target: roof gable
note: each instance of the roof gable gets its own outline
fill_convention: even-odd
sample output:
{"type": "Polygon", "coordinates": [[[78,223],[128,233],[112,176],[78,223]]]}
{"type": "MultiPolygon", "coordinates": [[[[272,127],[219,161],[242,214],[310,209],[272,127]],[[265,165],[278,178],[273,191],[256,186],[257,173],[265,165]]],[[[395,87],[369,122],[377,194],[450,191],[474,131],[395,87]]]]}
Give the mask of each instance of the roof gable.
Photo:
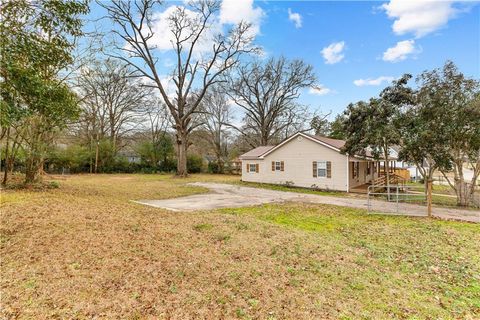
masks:
{"type": "MultiPolygon", "coordinates": [[[[269,154],[280,148],[297,137],[301,136],[328,148],[340,153],[346,142],[345,140],[336,139],[320,136],[307,134],[299,132],[286,139],[277,145],[275,146],[261,146],[254,149],[238,157],[243,160],[247,160],[262,159],[269,154]]],[[[355,155],[354,158],[373,158],[372,153],[367,149],[365,156],[355,155]]]]}
{"type": "MultiPolygon", "coordinates": [[[[282,142],[276,146],[270,149],[261,155],[259,158],[262,158],[273,152],[294,139],[295,138],[300,136],[308,139],[340,153],[340,148],[335,147],[334,145],[330,145],[330,144],[323,141],[322,140],[323,137],[314,136],[306,134],[300,132],[298,133],[293,135],[282,142]]],[[[329,139],[332,140],[336,140],[334,139],[329,139]]]]}
{"type": "Polygon", "coordinates": [[[338,140],[324,137],[310,135],[299,132],[286,139],[279,144],[275,146],[261,146],[254,149],[240,156],[240,159],[246,160],[249,159],[262,159],[266,156],[294,139],[299,136],[306,138],[312,141],[322,145],[335,151],[340,152],[341,147],[346,143],[342,140],[338,140]]]}
{"type": "Polygon", "coordinates": [[[271,149],[275,147],[273,146],[260,146],[258,147],[253,149],[239,156],[239,159],[243,159],[244,160],[248,159],[252,160],[253,159],[257,159],[263,154],[267,152],[271,149]]]}

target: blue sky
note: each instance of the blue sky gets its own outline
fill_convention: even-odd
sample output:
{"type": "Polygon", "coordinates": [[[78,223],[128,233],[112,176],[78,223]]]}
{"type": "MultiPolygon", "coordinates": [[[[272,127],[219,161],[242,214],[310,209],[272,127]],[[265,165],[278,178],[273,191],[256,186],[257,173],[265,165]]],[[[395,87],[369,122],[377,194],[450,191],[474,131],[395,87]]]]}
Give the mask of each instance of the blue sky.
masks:
{"type": "MultiPolygon", "coordinates": [[[[349,103],[369,98],[375,95],[393,79],[405,73],[416,75],[424,70],[441,67],[447,59],[454,61],[462,72],[471,77],[480,78],[480,6],[475,2],[431,1],[409,1],[401,0],[368,2],[364,1],[278,1],[225,0],[219,17],[222,21],[233,22],[237,19],[243,19],[253,23],[257,27],[256,43],[262,46],[267,57],[282,55],[290,59],[299,58],[313,65],[321,90],[305,90],[300,97],[300,102],[311,106],[312,110],[319,109],[324,112],[332,111],[332,116],[343,111],[349,103]]],[[[90,15],[92,19],[103,15],[102,9],[95,5],[90,15]]],[[[165,10],[178,2],[168,2],[158,10],[165,10]]],[[[102,27],[109,28],[108,23],[102,27]]]]}

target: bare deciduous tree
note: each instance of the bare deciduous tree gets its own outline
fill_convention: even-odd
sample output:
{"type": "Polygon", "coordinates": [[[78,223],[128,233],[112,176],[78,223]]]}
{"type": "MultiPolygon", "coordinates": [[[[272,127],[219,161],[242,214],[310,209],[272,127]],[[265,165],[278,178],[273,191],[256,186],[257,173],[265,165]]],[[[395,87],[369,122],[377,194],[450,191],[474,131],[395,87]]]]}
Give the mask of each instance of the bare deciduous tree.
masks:
{"type": "Polygon", "coordinates": [[[151,142],[154,146],[159,141],[162,136],[166,134],[168,127],[172,125],[170,117],[165,105],[158,99],[154,99],[155,102],[146,107],[145,118],[147,119],[148,125],[147,129],[149,133],[151,142]]]}
{"type": "Polygon", "coordinates": [[[230,97],[245,113],[244,124],[243,128],[237,128],[245,137],[253,147],[260,145],[267,145],[287,131],[289,135],[292,130],[300,128],[309,121],[301,115],[306,115],[307,109],[296,102],[302,89],[314,86],[316,78],[313,72],[313,67],[300,60],[287,61],[284,57],[278,59],[272,58],[265,63],[258,61],[238,67],[229,84],[229,90],[225,90],[230,97]]]}
{"type": "Polygon", "coordinates": [[[151,102],[152,90],[142,85],[138,79],[131,78],[131,70],[129,66],[110,59],[104,61],[96,61],[91,65],[82,69],[79,79],[78,87],[82,100],[82,114],[78,126],[88,140],[91,147],[95,146],[95,163],[93,171],[97,172],[98,164],[98,155],[99,141],[108,138],[114,154],[118,151],[122,137],[134,129],[137,121],[144,115],[146,108],[151,102]]]}
{"type": "Polygon", "coordinates": [[[202,108],[204,112],[202,115],[201,120],[203,127],[208,134],[208,140],[214,151],[219,173],[224,173],[224,166],[229,154],[228,150],[229,124],[232,120],[230,107],[226,95],[219,87],[215,87],[206,95],[202,103],[202,108]]]}
{"type": "Polygon", "coordinates": [[[198,111],[199,106],[209,87],[220,81],[220,76],[237,64],[243,54],[258,51],[251,44],[253,40],[251,25],[243,22],[233,27],[225,33],[219,33],[208,39],[208,34],[213,32],[213,26],[216,21],[216,15],[220,7],[220,2],[215,0],[202,0],[188,3],[184,6],[177,6],[169,18],[168,28],[172,35],[172,46],[176,59],[171,75],[175,86],[175,95],[169,95],[159,72],[157,51],[154,42],[154,22],[153,11],[160,2],[155,0],[127,1],[114,0],[108,3],[99,2],[108,12],[109,16],[116,26],[112,31],[127,43],[118,48],[129,56],[120,55],[116,57],[132,65],[139,74],[151,82],[151,86],[159,90],[175,123],[177,151],[177,176],[187,176],[186,157],[189,135],[195,126],[192,122],[192,118],[198,111]],[[210,52],[200,52],[199,47],[206,39],[212,42],[210,52]]]}

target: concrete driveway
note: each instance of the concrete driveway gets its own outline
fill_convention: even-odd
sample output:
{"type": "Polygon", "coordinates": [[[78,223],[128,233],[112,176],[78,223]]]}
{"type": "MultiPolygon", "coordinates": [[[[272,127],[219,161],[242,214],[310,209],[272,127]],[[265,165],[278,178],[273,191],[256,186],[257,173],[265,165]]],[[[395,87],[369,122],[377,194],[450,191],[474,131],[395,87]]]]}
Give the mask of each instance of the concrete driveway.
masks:
{"type": "MultiPolygon", "coordinates": [[[[268,203],[297,202],[316,203],[343,206],[364,209],[368,209],[366,198],[338,197],[299,193],[293,192],[288,192],[226,184],[214,183],[206,183],[196,182],[189,185],[204,187],[210,189],[210,193],[187,196],[172,199],[156,200],[140,200],[134,202],[173,211],[191,211],[252,206],[268,203]]],[[[381,201],[373,201],[372,208],[375,212],[413,216],[426,216],[426,207],[418,205],[401,203],[398,208],[396,203],[381,201]]],[[[473,222],[480,222],[480,210],[465,210],[450,208],[435,208],[433,210],[433,215],[445,219],[451,219],[468,221],[473,222]]]]}

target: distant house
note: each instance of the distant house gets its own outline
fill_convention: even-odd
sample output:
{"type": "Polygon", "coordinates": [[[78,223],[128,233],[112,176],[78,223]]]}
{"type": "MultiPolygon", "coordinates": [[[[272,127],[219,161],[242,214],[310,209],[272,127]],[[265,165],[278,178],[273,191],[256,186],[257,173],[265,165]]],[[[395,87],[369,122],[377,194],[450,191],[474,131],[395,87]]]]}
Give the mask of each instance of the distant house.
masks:
{"type": "MultiPolygon", "coordinates": [[[[367,151],[366,157],[341,154],[340,150],[344,145],[346,141],[301,133],[297,133],[276,146],[264,146],[258,147],[240,156],[242,163],[242,181],[276,184],[286,184],[300,187],[326,189],[350,192],[365,192],[368,185],[375,183],[384,176],[382,161],[375,161],[367,151]]],[[[393,168],[394,161],[390,160],[393,168]]]]}
{"type": "Polygon", "coordinates": [[[124,158],[130,163],[135,163],[137,164],[141,162],[141,156],[136,152],[127,148],[125,148],[125,150],[120,151],[118,154],[119,156],[124,158]]]}
{"type": "Polygon", "coordinates": [[[229,163],[231,173],[234,174],[241,174],[242,170],[242,162],[238,157],[233,159],[232,159],[229,163]]]}

